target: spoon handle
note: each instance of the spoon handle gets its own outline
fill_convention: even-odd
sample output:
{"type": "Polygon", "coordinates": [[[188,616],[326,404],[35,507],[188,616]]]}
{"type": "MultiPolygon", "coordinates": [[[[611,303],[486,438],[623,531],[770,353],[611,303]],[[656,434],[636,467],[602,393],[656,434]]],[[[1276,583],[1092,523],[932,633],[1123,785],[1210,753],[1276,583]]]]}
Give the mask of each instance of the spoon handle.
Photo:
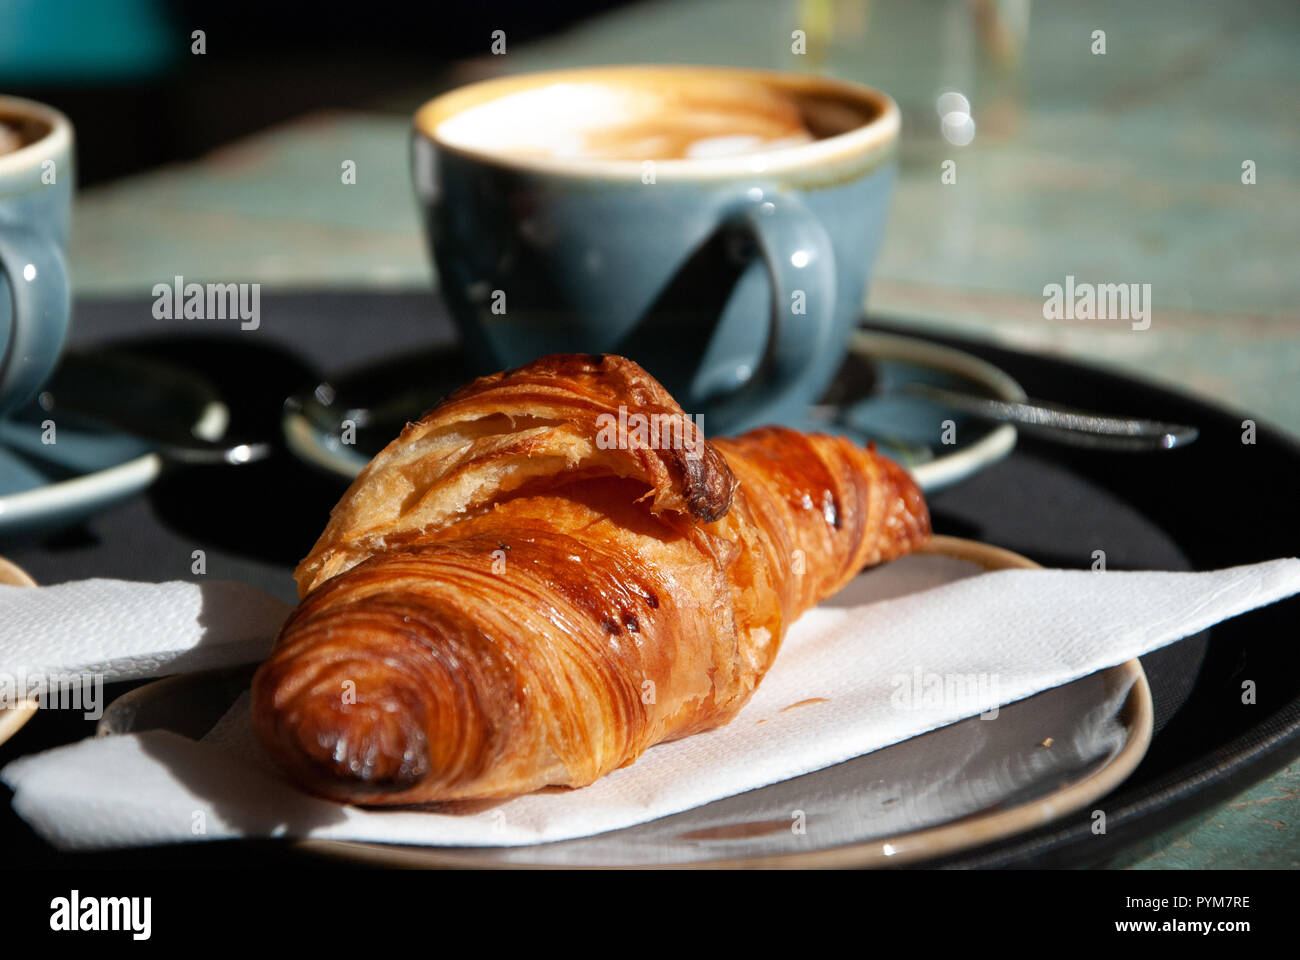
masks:
{"type": "Polygon", "coordinates": [[[67,352],[34,403],[45,413],[72,413],[139,438],[169,462],[194,465],[230,464],[239,465],[263,460],[273,452],[268,442],[241,443],[224,439],[229,413],[213,387],[193,372],[142,356],[110,350],[67,352]]]}
{"type": "Polygon", "coordinates": [[[1028,432],[1078,446],[1129,451],[1152,451],[1172,449],[1190,444],[1198,437],[1198,429],[1191,426],[1096,413],[1030,399],[1022,402],[1004,401],[967,394],[926,384],[912,383],[901,387],[899,392],[934,402],[982,418],[1013,423],[1028,432]]]}

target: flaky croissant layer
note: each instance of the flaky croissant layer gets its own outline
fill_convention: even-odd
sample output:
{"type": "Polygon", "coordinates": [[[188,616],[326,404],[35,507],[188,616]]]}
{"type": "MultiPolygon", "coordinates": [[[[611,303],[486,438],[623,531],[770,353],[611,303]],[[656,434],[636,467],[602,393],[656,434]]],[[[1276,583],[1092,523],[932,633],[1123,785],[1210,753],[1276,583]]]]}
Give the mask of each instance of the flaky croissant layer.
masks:
{"type": "Polygon", "coordinates": [[[929,518],[920,493],[904,469],[841,438],[770,427],[709,443],[656,380],[622,357],[558,355],[471,383],[406,430],[371,462],[336,506],[324,534],[296,572],[303,599],[253,680],[254,725],[267,751],[303,786],[326,797],[366,804],[401,804],[511,796],[549,786],[583,786],[632,761],[652,745],[727,723],[741,709],[771,665],[788,626],[804,611],[837,591],[863,567],[902,555],[929,537],[929,518]],[[628,411],[674,424],[673,444],[604,443],[601,428],[628,411]]]}

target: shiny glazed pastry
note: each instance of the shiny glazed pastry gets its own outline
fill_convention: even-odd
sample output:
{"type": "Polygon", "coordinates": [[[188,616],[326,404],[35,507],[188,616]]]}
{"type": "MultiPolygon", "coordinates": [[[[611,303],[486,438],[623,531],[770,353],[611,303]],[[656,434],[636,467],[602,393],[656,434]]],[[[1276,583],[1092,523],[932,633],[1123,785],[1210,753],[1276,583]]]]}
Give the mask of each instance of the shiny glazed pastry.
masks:
{"type": "Polygon", "coordinates": [[[929,517],[920,492],[901,466],[844,439],[770,426],[711,443],[659,383],[634,362],[617,356],[558,355],[471,382],[406,430],[366,467],[333,510],[328,527],[295,573],[301,599],[253,681],[253,716],[258,735],[271,756],[307,790],[342,801],[382,805],[512,796],[552,785],[581,786],[633,761],[651,745],[726,724],[744,706],[771,665],[785,632],[802,612],[836,592],[863,568],[909,552],[928,538],[929,517]]]}

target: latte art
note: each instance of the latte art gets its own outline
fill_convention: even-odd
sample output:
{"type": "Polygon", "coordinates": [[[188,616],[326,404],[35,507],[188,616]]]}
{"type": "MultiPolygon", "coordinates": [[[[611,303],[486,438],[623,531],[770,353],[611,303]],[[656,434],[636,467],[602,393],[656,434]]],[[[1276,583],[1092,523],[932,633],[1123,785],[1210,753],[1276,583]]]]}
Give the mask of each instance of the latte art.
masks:
{"type": "Polygon", "coordinates": [[[625,160],[659,160],[721,157],[751,154],[806,144],[816,139],[806,124],[799,102],[792,96],[757,83],[720,83],[643,85],[594,83],[557,83],[512,93],[471,107],[441,122],[435,136],[450,147],[531,157],[625,160]]]}

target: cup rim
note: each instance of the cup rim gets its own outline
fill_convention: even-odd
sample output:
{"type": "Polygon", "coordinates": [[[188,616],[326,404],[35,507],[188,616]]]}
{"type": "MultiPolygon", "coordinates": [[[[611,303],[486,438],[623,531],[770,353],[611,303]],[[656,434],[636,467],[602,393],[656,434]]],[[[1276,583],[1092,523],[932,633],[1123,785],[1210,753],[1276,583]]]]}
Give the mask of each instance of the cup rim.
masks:
{"type": "Polygon", "coordinates": [[[887,146],[897,138],[901,124],[898,106],[890,96],[865,84],[814,74],[754,68],[676,64],[623,64],[568,68],[506,75],[459,86],[422,104],[413,115],[413,134],[443,150],[485,163],[527,172],[613,179],[641,179],[644,160],[518,156],[502,152],[450,144],[436,135],[438,124],[468,108],[518,90],[531,89],[545,84],[630,74],[661,73],[706,73],[729,79],[747,79],[800,92],[827,91],[868,105],[875,113],[867,122],[838,134],[801,145],[724,157],[656,159],[654,165],[656,179],[715,179],[785,173],[859,155],[887,146]]]}
{"type": "Polygon", "coordinates": [[[48,125],[49,131],[37,140],[9,153],[0,155],[0,176],[21,172],[32,164],[56,155],[70,147],[73,138],[71,121],[61,112],[45,104],[24,98],[0,95],[0,112],[31,116],[48,125]]]}

